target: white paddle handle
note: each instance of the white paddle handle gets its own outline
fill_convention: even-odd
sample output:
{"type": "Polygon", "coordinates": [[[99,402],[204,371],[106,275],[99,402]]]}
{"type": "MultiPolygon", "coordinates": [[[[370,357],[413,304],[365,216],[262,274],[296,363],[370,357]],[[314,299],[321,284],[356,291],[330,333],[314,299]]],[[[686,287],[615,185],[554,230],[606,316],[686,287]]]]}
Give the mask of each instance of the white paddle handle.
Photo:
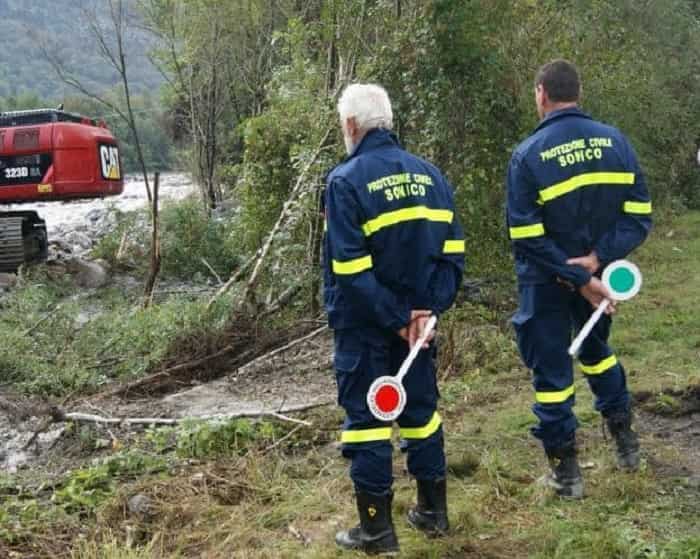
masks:
{"type": "Polygon", "coordinates": [[[573,357],[577,354],[585,338],[587,337],[610,303],[610,300],[604,299],[582,328],[571,344],[568,350],[568,354],[573,357]]]}
{"type": "Polygon", "coordinates": [[[408,371],[420,350],[433,330],[437,322],[437,318],[434,314],[428,321],[421,335],[412,348],[401,366],[396,376],[397,381],[401,382],[408,371]]]}

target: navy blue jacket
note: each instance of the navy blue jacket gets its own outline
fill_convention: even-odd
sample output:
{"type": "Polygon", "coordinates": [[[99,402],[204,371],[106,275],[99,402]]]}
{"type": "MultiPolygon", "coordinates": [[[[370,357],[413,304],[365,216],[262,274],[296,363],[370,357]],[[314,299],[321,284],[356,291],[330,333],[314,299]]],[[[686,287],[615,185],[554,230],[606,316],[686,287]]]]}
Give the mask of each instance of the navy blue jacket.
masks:
{"type": "Polygon", "coordinates": [[[594,250],[603,266],[614,260],[625,257],[645,239],[651,227],[651,204],[644,178],[633,149],[624,135],[615,128],[593,120],[576,107],[550,112],[532,135],[517,147],[512,156],[507,175],[507,222],[514,252],[517,276],[520,284],[546,283],[558,277],[579,287],[589,282],[591,276],[584,268],[565,264],[568,258],[587,255],[594,250]]]}
{"type": "Polygon", "coordinates": [[[461,282],[464,265],[464,240],[462,230],[455,214],[452,188],[436,167],[404,150],[390,131],[376,128],[367,133],[353,153],[328,175],[325,197],[326,229],[324,244],[324,300],[331,328],[339,329],[371,326],[396,331],[409,324],[411,309],[429,309],[440,315],[452,305],[461,282]]]}

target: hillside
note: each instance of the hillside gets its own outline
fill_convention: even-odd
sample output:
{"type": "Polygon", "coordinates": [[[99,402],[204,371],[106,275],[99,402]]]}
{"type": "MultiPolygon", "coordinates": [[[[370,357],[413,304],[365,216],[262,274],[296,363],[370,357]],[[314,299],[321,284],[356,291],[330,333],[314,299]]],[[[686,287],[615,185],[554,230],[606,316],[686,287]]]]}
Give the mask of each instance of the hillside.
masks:
{"type": "MultiPolygon", "coordinates": [[[[31,2],[20,0],[1,0],[0,5],[0,34],[3,38],[3,44],[0,50],[0,97],[14,96],[26,92],[31,92],[42,98],[61,100],[66,95],[74,95],[75,91],[59,81],[41,53],[40,43],[45,40],[52,50],[60,54],[71,68],[75,68],[79,79],[98,91],[108,89],[117,83],[117,76],[98,54],[93,39],[81,18],[81,6],[89,4],[82,0],[35,0],[31,2]]],[[[137,93],[157,88],[163,79],[147,58],[149,39],[147,34],[132,27],[129,31],[127,45],[128,66],[134,89],[137,93]]],[[[104,2],[96,6],[102,6],[108,4],[104,2]]],[[[106,13],[104,23],[108,22],[106,13]]]]}

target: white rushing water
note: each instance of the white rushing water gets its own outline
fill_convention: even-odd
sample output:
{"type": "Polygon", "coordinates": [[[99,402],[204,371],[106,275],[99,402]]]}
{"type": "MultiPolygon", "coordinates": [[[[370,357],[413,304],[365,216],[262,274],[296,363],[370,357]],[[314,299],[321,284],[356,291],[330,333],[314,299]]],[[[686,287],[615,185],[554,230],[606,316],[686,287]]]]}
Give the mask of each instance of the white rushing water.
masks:
{"type": "MultiPolygon", "coordinates": [[[[90,216],[103,215],[113,208],[125,211],[135,210],[145,206],[147,202],[147,198],[143,178],[136,175],[128,175],[125,179],[125,186],[122,195],[101,199],[78,200],[67,202],[46,202],[0,207],[0,211],[5,208],[16,210],[35,210],[45,220],[50,237],[56,234],[79,228],[90,221],[90,216]]],[[[184,173],[163,173],[160,178],[159,197],[161,201],[183,199],[195,190],[191,177],[184,173]]]]}

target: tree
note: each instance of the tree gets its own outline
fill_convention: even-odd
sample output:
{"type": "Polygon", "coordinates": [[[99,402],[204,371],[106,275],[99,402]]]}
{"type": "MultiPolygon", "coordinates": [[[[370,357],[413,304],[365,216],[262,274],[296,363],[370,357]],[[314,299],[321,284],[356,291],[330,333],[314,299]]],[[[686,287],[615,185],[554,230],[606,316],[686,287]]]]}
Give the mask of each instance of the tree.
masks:
{"type": "Polygon", "coordinates": [[[39,42],[42,53],[61,80],[85,96],[99,103],[114,112],[126,123],[131,134],[144,181],[148,200],[152,202],[152,197],[147,170],[142,147],[139,138],[139,131],[132,104],[125,46],[129,40],[129,34],[137,15],[132,10],[132,3],[128,0],[80,0],[81,23],[85,25],[103,62],[115,71],[121,86],[120,95],[115,99],[86,85],[78,76],[75,68],[72,68],[67,60],[60,56],[60,50],[54,49],[48,37],[41,37],[39,42]]]}
{"type": "Polygon", "coordinates": [[[282,8],[288,3],[272,0],[252,0],[244,2],[232,2],[225,0],[141,0],[140,5],[147,27],[159,41],[152,58],[167,79],[173,104],[191,141],[190,152],[204,207],[209,211],[217,207],[223,197],[217,170],[226,161],[238,161],[241,157],[232,132],[245,118],[262,112],[265,96],[265,87],[275,63],[274,32],[285,20],[282,8]]]}

